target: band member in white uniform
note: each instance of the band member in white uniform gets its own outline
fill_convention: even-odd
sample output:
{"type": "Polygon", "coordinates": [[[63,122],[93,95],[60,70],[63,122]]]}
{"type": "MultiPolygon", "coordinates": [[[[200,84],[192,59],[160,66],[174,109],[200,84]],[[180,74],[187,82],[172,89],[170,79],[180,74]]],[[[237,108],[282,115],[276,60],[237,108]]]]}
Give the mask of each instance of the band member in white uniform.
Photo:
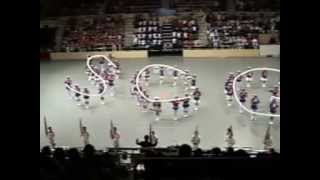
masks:
{"type": "Polygon", "coordinates": [[[81,90],[79,86],[78,85],[77,83],[74,87],[75,90],[78,91],[78,92],[75,92],[75,99],[77,103],[78,106],[82,106],[81,105],[80,97],[82,95],[79,93],[77,93],[82,91],[81,90]]]}
{"type": "Polygon", "coordinates": [[[195,104],[194,103],[195,107],[194,110],[198,111],[197,110],[199,109],[200,101],[201,93],[199,89],[200,88],[196,88],[194,92],[193,93],[194,100],[195,104]]]}
{"type": "Polygon", "coordinates": [[[54,131],[53,131],[51,126],[49,126],[47,130],[47,134],[46,135],[49,141],[49,143],[53,149],[54,148],[56,147],[55,139],[55,135],[54,131]]]}
{"type": "Polygon", "coordinates": [[[108,88],[110,95],[110,96],[114,96],[114,75],[110,74],[108,76],[108,88]]]}
{"type": "Polygon", "coordinates": [[[90,136],[88,131],[87,130],[86,126],[82,126],[82,123],[80,119],[80,137],[82,138],[84,146],[90,144],[89,142],[89,138],[90,136]]]}
{"type": "Polygon", "coordinates": [[[142,73],[143,79],[144,77],[145,86],[148,87],[149,85],[150,75],[150,71],[151,70],[147,69],[142,73]]]}
{"type": "Polygon", "coordinates": [[[196,89],[196,75],[193,75],[191,81],[191,88],[189,89],[194,90],[196,89]]]}
{"type": "Polygon", "coordinates": [[[260,79],[262,83],[262,86],[263,88],[266,87],[266,83],[268,80],[267,75],[268,77],[268,71],[267,70],[263,70],[261,73],[261,78],[260,79]]]}
{"type": "Polygon", "coordinates": [[[160,67],[159,74],[160,72],[160,85],[163,83],[165,71],[164,73],[164,67],[160,67]]]}
{"type": "Polygon", "coordinates": [[[274,99],[276,99],[276,97],[279,97],[279,91],[280,93],[279,87],[275,85],[273,89],[268,92],[271,92],[272,94],[270,98],[270,102],[274,99]]]}
{"type": "Polygon", "coordinates": [[[55,148],[56,145],[55,140],[55,134],[51,126],[48,127],[47,123],[46,116],[44,116],[44,126],[45,134],[49,141],[49,145],[50,144],[52,148],[55,148]]]}
{"type": "MultiPolygon", "coordinates": [[[[256,112],[258,109],[258,105],[260,102],[260,101],[257,95],[253,95],[253,98],[251,100],[251,108],[253,112],[256,112]]],[[[255,115],[253,114],[251,114],[251,120],[256,120],[255,115]]]]}
{"type": "Polygon", "coordinates": [[[229,86],[227,88],[227,105],[229,108],[232,104],[233,96],[233,92],[234,94],[233,89],[231,83],[229,83],[229,86]]]}
{"type": "MultiPolygon", "coordinates": [[[[251,87],[251,84],[250,84],[253,80],[253,72],[248,72],[246,75],[246,83],[247,81],[246,87],[251,87]]],[[[252,67],[248,67],[248,70],[252,69],[250,68],[252,67]]]]}
{"type": "Polygon", "coordinates": [[[189,116],[189,105],[190,107],[189,100],[190,102],[189,94],[187,94],[184,96],[188,99],[183,100],[183,107],[184,111],[183,109],[184,113],[184,116],[185,118],[189,116]]]}
{"type": "Polygon", "coordinates": [[[227,143],[227,147],[233,147],[235,143],[235,141],[233,137],[233,133],[232,126],[230,126],[227,130],[226,136],[226,140],[225,140],[227,143]]]}
{"type": "MultiPolygon", "coordinates": [[[[142,106],[142,112],[147,112],[148,108],[149,102],[147,99],[142,96],[141,97],[141,101],[142,99],[141,105],[142,103],[141,108],[142,106]]],[[[147,98],[151,97],[148,95],[146,90],[144,90],[143,93],[147,98]]]]}
{"type": "MultiPolygon", "coordinates": [[[[177,120],[178,120],[178,116],[177,115],[179,107],[180,102],[177,100],[173,101],[171,101],[173,110],[174,110],[174,118],[172,119],[177,120]]],[[[180,97],[176,96],[175,99],[178,99],[180,97]]]]}
{"type": "MultiPolygon", "coordinates": [[[[270,113],[274,115],[275,114],[277,113],[277,108],[278,110],[279,106],[276,99],[273,99],[270,103],[269,109],[270,107],[270,113]]],[[[271,116],[270,117],[269,125],[270,123],[271,125],[275,122],[273,122],[274,118],[275,117],[271,116]]]]}
{"type": "Polygon", "coordinates": [[[158,143],[159,141],[159,138],[156,136],[155,131],[152,130],[150,134],[150,142],[152,145],[153,143],[155,147],[158,143]]]}
{"type": "MultiPolygon", "coordinates": [[[[84,100],[84,104],[87,110],[88,108],[89,110],[89,102],[90,96],[88,95],[83,95],[84,100]]],[[[83,93],[90,94],[89,90],[86,88],[85,87],[83,93]]]]}
{"type": "MultiPolygon", "coordinates": [[[[243,77],[244,76],[239,76],[236,81],[236,89],[238,92],[241,88],[241,84],[243,77]]],[[[242,73],[241,72],[240,69],[238,72],[237,70],[236,76],[242,73]]]]}
{"type": "Polygon", "coordinates": [[[114,126],[111,128],[110,135],[112,142],[114,148],[119,148],[120,143],[119,142],[120,138],[120,134],[118,130],[117,132],[117,127],[114,126]]]}
{"type": "Polygon", "coordinates": [[[159,99],[160,98],[156,97],[153,99],[157,102],[153,102],[153,110],[155,111],[156,119],[154,120],[159,121],[160,119],[161,105],[161,102],[158,101],[159,99]]]}
{"type": "Polygon", "coordinates": [[[100,95],[101,93],[100,98],[101,104],[105,104],[105,102],[104,99],[105,101],[104,94],[101,94],[102,93],[105,87],[103,83],[100,83],[99,85],[98,92],[100,95]]]}
{"type": "Polygon", "coordinates": [[[179,77],[179,72],[175,69],[174,69],[172,74],[173,76],[173,86],[176,86],[177,85],[178,75],[179,77]]]}
{"type": "Polygon", "coordinates": [[[191,139],[191,142],[193,146],[193,150],[195,150],[199,148],[199,145],[201,140],[198,130],[195,130],[193,135],[191,139]]]}
{"type": "MultiPolygon", "coordinates": [[[[246,100],[246,99],[248,95],[248,94],[244,88],[240,90],[239,96],[239,100],[244,107],[246,100]]],[[[243,113],[243,110],[241,106],[239,106],[239,112],[242,113],[243,113]]]]}
{"type": "Polygon", "coordinates": [[[66,89],[70,98],[72,99],[72,95],[71,92],[70,87],[72,87],[72,81],[70,77],[68,76],[67,76],[65,81],[64,82],[64,83],[66,87],[66,89]]]}
{"type": "Polygon", "coordinates": [[[271,135],[271,124],[269,124],[267,129],[266,132],[263,143],[264,145],[264,149],[267,150],[271,149],[273,147],[273,143],[271,135]]]}

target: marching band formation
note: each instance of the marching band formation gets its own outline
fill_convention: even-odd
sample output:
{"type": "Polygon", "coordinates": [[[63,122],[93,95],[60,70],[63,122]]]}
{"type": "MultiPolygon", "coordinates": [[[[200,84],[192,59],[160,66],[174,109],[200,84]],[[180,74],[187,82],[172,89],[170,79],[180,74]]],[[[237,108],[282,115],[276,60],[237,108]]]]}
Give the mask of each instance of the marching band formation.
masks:
{"type": "MultiPolygon", "coordinates": [[[[152,128],[152,126],[150,123],[148,135],[144,135],[144,141],[140,141],[137,137],[136,142],[136,144],[141,146],[142,147],[156,147],[159,142],[159,138],[160,137],[156,136],[155,132],[152,128]]],[[[110,137],[112,144],[113,148],[120,148],[120,137],[121,139],[120,133],[117,128],[118,127],[114,126],[112,119],[110,122],[110,137]]],[[[52,127],[47,125],[47,120],[45,115],[44,120],[44,122],[45,134],[48,140],[49,145],[53,148],[56,148],[55,135],[54,131],[53,131],[52,127]]],[[[80,122],[80,138],[82,142],[83,146],[90,144],[90,135],[88,131],[86,126],[84,126],[81,119],[80,118],[79,124],[80,122]]],[[[192,145],[193,150],[200,148],[201,137],[198,128],[198,126],[196,126],[195,130],[192,136],[190,141],[192,145]]],[[[273,146],[271,134],[271,125],[269,124],[265,134],[265,137],[263,141],[265,151],[266,150],[273,148],[273,146]]],[[[225,141],[226,141],[226,147],[233,147],[236,143],[233,131],[232,126],[231,126],[227,128],[227,129],[225,141]]]]}
{"type": "MultiPolygon", "coordinates": [[[[179,120],[178,112],[181,108],[184,118],[190,117],[190,101],[192,102],[193,110],[198,111],[200,107],[200,98],[202,93],[197,86],[197,76],[191,73],[186,69],[182,71],[178,71],[176,66],[173,68],[167,68],[160,66],[148,67],[141,73],[138,71],[132,76],[130,93],[137,101],[137,105],[143,112],[154,111],[156,121],[160,121],[163,103],[167,103],[172,105],[173,115],[173,120],[179,120]],[[184,93],[183,98],[176,96],[170,102],[164,101],[159,97],[151,97],[148,92],[150,85],[151,76],[158,75],[159,84],[171,83],[172,87],[177,87],[179,79],[183,81],[183,91],[184,93]],[[139,78],[139,82],[135,81],[139,78]]],[[[115,92],[114,90],[115,82],[120,76],[120,63],[109,54],[109,58],[114,64],[109,63],[102,59],[97,63],[89,62],[90,70],[86,65],[86,73],[91,84],[97,87],[101,104],[105,104],[105,96],[106,92],[110,96],[114,96],[115,92]]],[[[241,70],[233,73],[229,73],[225,82],[224,92],[226,96],[227,106],[232,106],[233,96],[237,95],[241,104],[245,106],[247,101],[252,112],[257,112],[261,102],[257,94],[248,94],[248,88],[252,87],[255,75],[252,71],[240,76],[236,80],[235,93],[233,87],[233,82],[237,76],[241,74],[241,70]],[[245,79],[245,85],[241,82],[245,79]]],[[[80,88],[79,84],[74,84],[72,78],[67,76],[64,82],[68,96],[76,102],[78,106],[83,106],[87,109],[90,109],[90,100],[92,93],[88,88],[80,88]]],[[[271,93],[269,105],[269,110],[271,114],[277,114],[280,103],[280,80],[269,92],[271,93]]],[[[159,141],[150,123],[149,134],[144,136],[144,141],[136,140],[136,144],[141,146],[156,147],[159,141]]],[[[117,148],[121,147],[120,140],[120,133],[117,127],[110,120],[110,137],[113,147],[117,148]]],[[[52,127],[47,125],[46,117],[44,117],[45,134],[52,148],[56,148],[55,133],[52,127]]],[[[263,143],[266,150],[272,148],[271,126],[275,117],[271,116],[263,143]]],[[[80,118],[80,137],[84,146],[90,143],[90,135],[86,126],[84,126],[80,118]]],[[[232,126],[228,127],[225,140],[227,147],[233,147],[236,143],[233,132],[232,126]]],[[[197,126],[191,138],[191,142],[194,150],[199,148],[200,144],[200,134],[197,126]]],[[[268,78],[268,71],[262,69],[260,78],[261,88],[267,88],[268,78]]],[[[256,120],[256,115],[251,113],[250,120],[256,120]]],[[[244,112],[240,105],[239,110],[241,114],[244,112]]],[[[250,66],[248,70],[252,69],[250,66]]]]}
{"type": "MultiPolygon", "coordinates": [[[[245,74],[246,85],[244,86],[242,83],[243,76],[240,76],[235,80],[236,84],[235,83],[235,88],[237,92],[234,92],[233,87],[233,82],[236,77],[241,74],[241,71],[238,71],[234,73],[231,72],[229,73],[225,82],[224,88],[224,92],[226,96],[227,105],[228,107],[232,106],[233,96],[236,95],[239,97],[240,102],[244,107],[247,101],[247,98],[250,98],[248,107],[249,106],[252,112],[258,112],[261,101],[257,94],[248,95],[248,90],[251,86],[251,85],[254,80],[254,74],[252,71],[245,74]]],[[[274,115],[277,114],[278,110],[280,107],[280,80],[269,92],[271,93],[270,97],[269,106],[269,110],[270,114],[274,115]]],[[[268,76],[268,71],[266,70],[262,70],[260,80],[262,89],[263,88],[267,88],[268,76]]],[[[256,120],[256,115],[252,113],[250,113],[250,119],[252,120],[256,120]]],[[[270,116],[270,119],[269,124],[273,125],[274,116],[270,116]]],[[[242,115],[243,111],[243,110],[242,106],[239,106],[239,111],[242,115]]],[[[248,67],[248,70],[253,69],[250,67],[248,67]]]]}
{"type": "Polygon", "coordinates": [[[177,70],[175,65],[174,68],[168,68],[157,66],[153,66],[145,69],[138,78],[139,80],[138,85],[136,81],[139,71],[137,71],[132,77],[130,83],[132,84],[131,89],[131,94],[137,101],[137,106],[139,106],[142,112],[146,112],[150,110],[154,112],[156,117],[155,120],[159,122],[161,113],[163,111],[162,106],[163,102],[162,102],[160,97],[151,97],[148,93],[149,85],[151,78],[151,74],[159,74],[159,84],[162,85],[167,81],[172,84],[173,88],[177,86],[177,82],[179,78],[183,81],[184,87],[184,98],[180,98],[179,96],[175,96],[174,99],[169,102],[172,106],[173,112],[173,120],[179,120],[178,113],[180,108],[180,104],[182,104],[183,115],[184,119],[190,116],[190,109],[189,111],[190,104],[190,100],[194,99],[193,100],[194,111],[199,110],[200,104],[200,98],[202,94],[200,90],[197,86],[197,82],[196,75],[189,74],[189,70],[185,70],[181,72],[177,70]],[[138,92],[139,88],[143,94],[143,95],[138,92]],[[147,99],[152,99],[152,103],[151,101],[147,99]]]}

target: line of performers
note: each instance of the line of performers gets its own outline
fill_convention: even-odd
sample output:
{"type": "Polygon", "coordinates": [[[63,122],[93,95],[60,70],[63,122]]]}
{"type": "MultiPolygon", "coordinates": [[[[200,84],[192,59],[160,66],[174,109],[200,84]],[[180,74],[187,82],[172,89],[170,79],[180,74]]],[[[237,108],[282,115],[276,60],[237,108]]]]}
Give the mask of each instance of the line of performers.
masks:
{"type": "MultiPolygon", "coordinates": [[[[119,61],[115,60],[113,60],[113,61],[116,66],[115,68],[111,63],[108,63],[104,60],[100,60],[98,64],[93,64],[91,60],[90,62],[90,66],[99,76],[96,75],[92,72],[90,70],[86,65],[85,69],[86,68],[85,74],[86,73],[88,77],[88,81],[90,81],[92,85],[96,86],[98,89],[98,94],[101,94],[100,97],[101,104],[105,104],[104,89],[106,85],[107,88],[106,93],[107,91],[110,97],[114,96],[114,92],[115,80],[120,78],[120,65],[119,61]],[[100,80],[101,77],[104,81],[100,80]]],[[[89,109],[90,101],[90,92],[87,88],[83,88],[82,92],[81,90],[80,85],[76,84],[75,83],[73,87],[73,82],[71,78],[67,76],[64,82],[67,92],[70,98],[75,100],[76,101],[78,106],[84,105],[86,107],[85,108],[89,109]],[[74,89],[78,92],[73,92],[70,88],[71,87],[74,89]],[[79,92],[80,92],[86,93],[82,96],[79,92]],[[81,100],[82,97],[82,102],[81,100]]],[[[109,56],[110,59],[112,59],[112,56],[109,56]]]]}
{"type": "MultiPolygon", "coordinates": [[[[271,89],[268,91],[270,92],[269,111],[272,115],[277,114],[278,110],[280,107],[280,82],[279,80],[278,85],[276,85],[271,89]]],[[[233,91],[233,81],[235,77],[239,75],[242,71],[238,71],[234,73],[229,73],[225,82],[224,88],[224,92],[226,96],[227,104],[229,108],[232,104],[234,92],[233,91]]],[[[247,92],[245,87],[241,87],[241,83],[243,78],[241,75],[236,81],[236,89],[238,92],[238,96],[241,103],[244,107],[248,97],[248,92],[247,92]]],[[[257,94],[253,94],[250,98],[251,98],[249,102],[250,104],[250,108],[253,112],[257,112],[259,108],[260,100],[257,94]]],[[[267,87],[266,84],[268,80],[267,70],[263,70],[261,73],[261,77],[260,79],[263,88],[267,87]]],[[[253,81],[253,72],[250,72],[245,75],[246,84],[246,88],[251,87],[250,83],[253,81]]],[[[252,120],[256,120],[256,115],[252,113],[250,119],[252,120]]],[[[269,124],[273,124],[274,117],[270,115],[270,119],[269,124]]],[[[243,114],[243,110],[241,106],[239,106],[239,112],[243,114]]],[[[248,67],[249,70],[252,67],[248,67]]]]}
{"type": "MultiPolygon", "coordinates": [[[[138,88],[136,84],[136,80],[139,70],[134,74],[132,80],[130,81],[132,85],[130,94],[137,99],[137,106],[139,106],[142,112],[146,112],[150,110],[155,112],[156,119],[154,120],[159,121],[160,119],[160,115],[162,111],[162,104],[160,97],[153,97],[154,103],[149,101],[144,97],[150,98],[150,96],[147,91],[149,86],[149,82],[151,77],[151,70],[155,74],[159,74],[159,84],[162,85],[165,79],[165,75],[172,76],[172,81],[171,79],[172,86],[176,86],[179,78],[184,81],[184,90],[185,96],[184,94],[185,100],[175,100],[171,101],[173,112],[174,117],[172,118],[175,120],[179,120],[178,115],[180,104],[182,104],[183,112],[183,117],[185,118],[189,117],[190,100],[193,98],[194,108],[195,111],[199,110],[200,102],[200,98],[202,94],[198,87],[196,85],[197,80],[195,75],[191,75],[187,69],[184,74],[174,69],[170,71],[166,71],[165,67],[151,67],[153,68],[148,68],[143,72],[139,78],[140,79],[139,88],[145,97],[142,96],[138,91],[138,88]]],[[[180,98],[179,96],[175,96],[174,99],[180,98]]]]}
{"type": "MultiPolygon", "coordinates": [[[[148,134],[144,136],[144,141],[140,141],[137,137],[136,142],[136,144],[142,147],[155,147],[157,146],[159,142],[159,138],[156,134],[154,130],[151,129],[153,128],[149,128],[149,134],[148,134]]],[[[110,131],[110,137],[112,141],[112,144],[114,148],[119,148],[120,146],[120,133],[117,128],[117,127],[113,125],[112,121],[111,120],[110,131]]],[[[51,147],[54,148],[56,147],[55,137],[55,133],[50,125],[48,128],[47,123],[45,118],[45,133],[51,147]]],[[[80,121],[80,136],[82,140],[84,146],[90,144],[90,135],[88,131],[86,126],[83,126],[81,119],[80,121]]],[[[236,141],[235,142],[232,126],[231,126],[227,128],[227,129],[225,140],[227,147],[232,147],[235,145],[236,141]]],[[[198,128],[197,126],[192,136],[190,141],[194,150],[198,149],[200,145],[201,139],[198,128]]],[[[269,149],[273,147],[273,145],[271,135],[271,126],[269,125],[266,132],[263,143],[265,149],[269,149]]]]}

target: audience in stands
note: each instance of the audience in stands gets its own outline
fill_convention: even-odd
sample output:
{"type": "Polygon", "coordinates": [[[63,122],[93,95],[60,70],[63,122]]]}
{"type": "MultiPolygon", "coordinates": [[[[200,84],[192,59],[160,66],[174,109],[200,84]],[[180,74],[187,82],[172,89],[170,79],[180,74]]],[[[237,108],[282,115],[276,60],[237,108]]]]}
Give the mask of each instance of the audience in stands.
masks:
{"type": "Polygon", "coordinates": [[[207,34],[210,47],[217,48],[228,48],[245,49],[252,48],[256,49],[259,48],[259,34],[268,33],[274,33],[280,31],[280,19],[276,17],[267,17],[262,14],[258,15],[234,14],[226,14],[217,13],[213,14],[209,14],[206,18],[207,23],[209,23],[207,34]]]}
{"type": "Polygon", "coordinates": [[[121,17],[101,16],[93,16],[95,17],[77,18],[79,19],[71,18],[69,20],[68,25],[65,29],[64,36],[62,42],[62,49],[66,51],[84,51],[105,50],[109,49],[116,50],[121,50],[123,46],[123,35],[124,37],[123,21],[121,17]]]}

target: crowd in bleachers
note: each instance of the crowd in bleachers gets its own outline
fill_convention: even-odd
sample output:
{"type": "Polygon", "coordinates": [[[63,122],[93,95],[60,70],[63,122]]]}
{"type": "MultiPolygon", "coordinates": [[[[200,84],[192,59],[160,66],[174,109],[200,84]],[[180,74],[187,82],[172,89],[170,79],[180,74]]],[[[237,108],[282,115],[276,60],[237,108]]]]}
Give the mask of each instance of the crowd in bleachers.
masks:
{"type": "Polygon", "coordinates": [[[85,16],[87,17],[70,18],[64,31],[64,35],[62,40],[62,44],[61,48],[65,51],[83,51],[104,50],[113,49],[115,50],[123,48],[124,28],[124,22],[120,16],[115,17],[109,16],[85,16]]]}
{"type": "Polygon", "coordinates": [[[235,7],[237,11],[247,11],[245,12],[252,11],[250,12],[259,11],[264,11],[279,10],[280,4],[280,0],[272,0],[264,1],[246,0],[235,0],[235,7]]]}
{"type": "Polygon", "coordinates": [[[280,32],[280,19],[275,16],[270,17],[263,14],[229,14],[216,13],[214,14],[209,14],[206,18],[206,20],[209,25],[207,32],[209,44],[210,47],[217,48],[235,48],[240,49],[255,48],[259,48],[259,34],[271,33],[280,32]]]}
{"type": "MultiPolygon", "coordinates": [[[[165,174],[171,169],[176,169],[172,162],[166,161],[160,164],[156,162],[151,165],[148,161],[134,160],[135,157],[142,158],[151,158],[160,157],[164,159],[167,158],[197,158],[201,157],[210,159],[215,158],[246,158],[257,159],[261,158],[268,159],[275,159],[280,157],[280,153],[277,153],[274,149],[270,149],[269,151],[257,153],[255,157],[250,157],[250,154],[241,148],[236,150],[230,147],[225,150],[215,147],[207,151],[199,149],[193,151],[189,145],[185,144],[179,146],[169,147],[166,149],[157,149],[153,148],[145,149],[140,154],[132,154],[120,149],[118,150],[110,149],[106,151],[98,151],[90,144],[85,146],[82,151],[76,148],[67,149],[59,148],[55,148],[54,151],[48,146],[43,147],[40,153],[40,179],[47,180],[68,180],[72,179],[83,180],[89,180],[120,179],[131,179],[129,174],[133,174],[134,169],[136,173],[142,170],[142,173],[148,174],[153,178],[157,177],[153,174],[157,171],[164,173],[162,170],[166,169],[165,174]]],[[[184,161],[184,165],[180,164],[178,168],[192,168],[192,164],[184,161]]],[[[215,160],[211,162],[217,165],[221,165],[221,159],[218,164],[215,160]]],[[[200,164],[207,166],[202,160],[200,164]]],[[[183,171],[182,173],[187,174],[191,172],[183,171]]]]}
{"type": "Polygon", "coordinates": [[[134,22],[134,27],[136,31],[133,36],[133,46],[137,47],[148,48],[159,49],[162,47],[161,28],[160,24],[158,19],[156,18],[145,19],[138,16],[137,16],[134,22]]]}
{"type": "Polygon", "coordinates": [[[172,20],[168,20],[162,23],[160,23],[158,18],[151,18],[147,19],[137,16],[134,23],[135,32],[133,36],[133,47],[140,47],[148,49],[161,49],[162,47],[167,48],[175,48],[190,47],[194,47],[199,37],[199,26],[196,20],[192,18],[180,18],[178,17],[172,20]]]}
{"type": "Polygon", "coordinates": [[[195,41],[198,40],[199,36],[198,38],[199,27],[196,21],[193,19],[192,18],[188,19],[184,18],[185,19],[176,19],[173,23],[174,27],[174,31],[172,33],[172,42],[174,46],[181,47],[192,47],[195,45],[195,41]]]}

